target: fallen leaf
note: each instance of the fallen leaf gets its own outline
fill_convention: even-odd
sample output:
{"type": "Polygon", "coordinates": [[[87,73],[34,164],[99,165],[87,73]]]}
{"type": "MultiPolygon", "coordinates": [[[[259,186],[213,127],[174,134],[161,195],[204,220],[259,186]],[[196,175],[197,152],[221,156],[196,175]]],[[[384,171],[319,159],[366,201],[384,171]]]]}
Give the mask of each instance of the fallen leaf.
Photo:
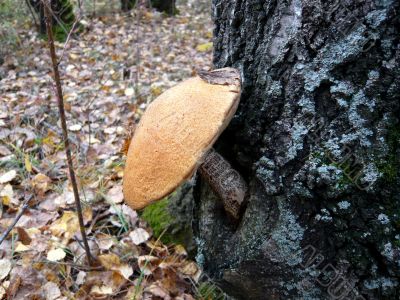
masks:
{"type": "Polygon", "coordinates": [[[124,92],[125,96],[132,96],[134,93],[134,89],[132,88],[126,88],[124,92]]]}
{"type": "Polygon", "coordinates": [[[17,241],[14,252],[21,253],[21,252],[25,252],[30,250],[30,247],[27,246],[22,243],[23,242],[17,241]]]}
{"type": "Polygon", "coordinates": [[[11,181],[16,177],[17,173],[15,170],[11,170],[7,172],[0,176],[0,184],[2,184],[7,183],[11,181]]]}
{"type": "Polygon", "coordinates": [[[212,49],[213,48],[213,44],[214,43],[211,42],[207,43],[201,44],[196,47],[196,50],[200,52],[206,52],[212,49]]]}
{"type": "Polygon", "coordinates": [[[18,237],[19,241],[20,241],[26,246],[30,244],[32,240],[29,235],[27,231],[23,228],[21,227],[17,227],[18,237]]]}
{"type": "Polygon", "coordinates": [[[114,239],[116,239],[112,236],[104,233],[97,233],[95,236],[96,240],[98,245],[101,250],[108,250],[115,244],[114,239]]]}
{"type": "Polygon", "coordinates": [[[138,264],[141,271],[145,275],[149,275],[157,268],[160,261],[157,257],[149,255],[146,255],[138,257],[138,264]]]}
{"type": "Polygon", "coordinates": [[[56,283],[52,282],[47,282],[43,287],[44,292],[46,299],[47,300],[54,300],[60,297],[61,296],[61,292],[59,288],[56,283]]]}
{"type": "Polygon", "coordinates": [[[131,266],[127,264],[124,264],[120,266],[117,271],[126,279],[129,280],[129,277],[133,274],[133,270],[132,266],[131,266]]]}
{"type": "Polygon", "coordinates": [[[14,196],[14,193],[13,188],[10,184],[6,184],[0,192],[0,196],[3,204],[7,206],[18,207],[20,203],[19,202],[14,196]]]}
{"type": "Polygon", "coordinates": [[[0,156],[6,156],[11,154],[11,152],[6,146],[0,145],[0,156]]]}
{"type": "Polygon", "coordinates": [[[110,189],[107,194],[107,196],[113,203],[118,204],[123,202],[124,197],[122,187],[122,185],[116,185],[110,189]]]}
{"type": "Polygon", "coordinates": [[[111,295],[113,294],[113,290],[112,288],[108,286],[103,285],[101,286],[93,286],[90,291],[90,294],[93,295],[102,296],[107,295],[111,295]]]}
{"type": "Polygon", "coordinates": [[[9,273],[11,270],[12,265],[11,260],[7,259],[1,259],[0,262],[0,280],[2,280],[7,277],[9,273]]]}
{"type": "Polygon", "coordinates": [[[25,163],[25,167],[28,173],[31,173],[32,171],[32,165],[30,160],[29,155],[25,154],[24,163],[25,163]]]}
{"type": "Polygon", "coordinates": [[[50,230],[54,236],[60,237],[63,235],[68,240],[73,237],[75,233],[79,230],[79,221],[77,216],[75,212],[69,211],[65,211],[62,217],[54,222],[50,227],[50,230]]]}
{"type": "Polygon", "coordinates": [[[160,299],[169,300],[172,298],[169,296],[169,292],[158,284],[156,283],[153,284],[145,288],[144,292],[150,293],[153,297],[152,298],[160,299]]]}
{"type": "Polygon", "coordinates": [[[78,272],[77,277],[75,283],[78,285],[82,285],[85,281],[85,280],[87,273],[83,271],[79,271],[79,274],[78,272]]]}
{"type": "Polygon", "coordinates": [[[189,276],[197,282],[200,277],[201,273],[201,271],[197,264],[193,262],[187,260],[183,267],[179,268],[179,271],[183,274],[189,276]]]}
{"type": "Polygon", "coordinates": [[[150,237],[150,235],[145,229],[141,228],[137,228],[129,234],[129,236],[134,244],[137,245],[141,244],[147,241],[150,237]]]}
{"type": "Polygon", "coordinates": [[[4,299],[6,295],[6,289],[2,286],[0,286],[0,299],[4,299]]]}
{"type": "Polygon", "coordinates": [[[135,225],[138,220],[138,216],[137,212],[130,207],[125,204],[123,204],[122,207],[122,211],[125,217],[127,217],[129,219],[132,226],[136,226],[135,225]]]}
{"type": "Polygon", "coordinates": [[[115,254],[112,253],[108,254],[100,255],[98,258],[101,264],[108,270],[113,270],[118,269],[118,268],[121,264],[119,257],[115,254]]]}
{"type": "Polygon", "coordinates": [[[69,127],[68,129],[73,132],[76,132],[81,130],[82,128],[83,127],[79,124],[75,124],[70,126],[69,127]]]}
{"type": "Polygon", "coordinates": [[[31,182],[32,186],[39,195],[43,196],[50,188],[51,179],[47,176],[45,174],[39,173],[36,175],[35,175],[31,182]]]}
{"type": "Polygon", "coordinates": [[[47,254],[47,260],[55,262],[64,259],[66,255],[65,251],[61,248],[55,248],[57,249],[50,250],[47,254]]]}

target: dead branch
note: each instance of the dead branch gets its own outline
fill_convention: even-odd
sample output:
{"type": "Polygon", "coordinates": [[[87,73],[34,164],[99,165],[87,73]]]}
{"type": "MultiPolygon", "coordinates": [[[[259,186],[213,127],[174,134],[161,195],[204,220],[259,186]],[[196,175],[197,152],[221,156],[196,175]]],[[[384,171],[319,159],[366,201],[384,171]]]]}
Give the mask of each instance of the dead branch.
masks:
{"type": "Polygon", "coordinates": [[[22,206],[20,210],[16,216],[14,220],[10,225],[0,237],[0,245],[1,245],[8,235],[16,225],[29,205],[29,201],[31,200],[33,196],[30,197],[25,199],[22,206]]]}
{"type": "Polygon", "coordinates": [[[43,0],[46,22],[46,27],[48,39],[48,45],[53,69],[54,77],[56,88],[56,93],[61,124],[63,133],[63,137],[69,172],[71,183],[73,188],[73,192],[79,221],[82,238],[87,258],[88,264],[93,266],[93,260],[88,243],[84,225],[82,210],[75,174],[68,135],[64,106],[63,96],[62,91],[61,80],[58,67],[57,57],[54,44],[54,39],[52,30],[51,19],[50,5],[49,0],[43,0]]]}

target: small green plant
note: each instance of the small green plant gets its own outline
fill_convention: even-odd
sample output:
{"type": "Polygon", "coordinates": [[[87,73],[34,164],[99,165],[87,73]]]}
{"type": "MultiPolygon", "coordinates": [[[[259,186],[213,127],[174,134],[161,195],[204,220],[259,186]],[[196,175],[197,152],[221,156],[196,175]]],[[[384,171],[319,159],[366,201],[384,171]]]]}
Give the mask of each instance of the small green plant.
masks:
{"type": "Polygon", "coordinates": [[[196,294],[196,299],[199,300],[221,300],[225,299],[225,297],[222,293],[220,289],[213,283],[209,281],[205,282],[203,282],[197,287],[196,294]]]}

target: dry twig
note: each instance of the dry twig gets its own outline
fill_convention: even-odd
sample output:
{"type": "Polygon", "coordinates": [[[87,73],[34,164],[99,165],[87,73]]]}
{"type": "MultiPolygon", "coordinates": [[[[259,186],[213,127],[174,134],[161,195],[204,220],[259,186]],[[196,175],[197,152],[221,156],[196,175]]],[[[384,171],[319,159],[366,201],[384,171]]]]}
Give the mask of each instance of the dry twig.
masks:
{"type": "Polygon", "coordinates": [[[82,239],[87,257],[88,264],[93,266],[93,261],[88,243],[84,226],[82,210],[75,174],[74,170],[73,163],[69,141],[65,115],[64,105],[61,82],[60,74],[59,74],[57,58],[54,43],[54,39],[52,30],[51,21],[50,5],[49,0],[45,1],[43,0],[44,4],[44,8],[46,20],[46,26],[48,39],[48,43],[52,64],[56,89],[57,99],[60,117],[61,124],[63,133],[63,137],[67,159],[68,166],[71,183],[73,188],[73,192],[81,231],[82,239]]]}
{"type": "Polygon", "coordinates": [[[20,210],[16,216],[12,224],[10,224],[10,225],[0,237],[0,245],[6,238],[11,231],[16,225],[29,205],[29,201],[31,200],[33,196],[32,196],[25,199],[22,206],[20,210]]]}

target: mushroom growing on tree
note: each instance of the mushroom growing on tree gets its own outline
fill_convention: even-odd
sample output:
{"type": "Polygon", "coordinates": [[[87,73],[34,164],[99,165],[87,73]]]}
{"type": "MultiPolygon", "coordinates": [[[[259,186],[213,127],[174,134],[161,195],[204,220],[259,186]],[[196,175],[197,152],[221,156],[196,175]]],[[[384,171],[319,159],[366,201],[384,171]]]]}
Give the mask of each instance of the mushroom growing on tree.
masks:
{"type": "Polygon", "coordinates": [[[151,103],[142,117],[131,141],[128,153],[123,182],[124,197],[128,205],[135,209],[141,209],[154,202],[163,198],[175,190],[178,186],[191,177],[198,170],[203,177],[222,201],[225,209],[233,218],[238,219],[244,202],[247,190],[247,184],[237,171],[219,154],[211,147],[229,123],[236,111],[240,100],[241,84],[239,71],[230,67],[206,72],[199,72],[198,76],[189,79],[169,89],[151,103]]]}

